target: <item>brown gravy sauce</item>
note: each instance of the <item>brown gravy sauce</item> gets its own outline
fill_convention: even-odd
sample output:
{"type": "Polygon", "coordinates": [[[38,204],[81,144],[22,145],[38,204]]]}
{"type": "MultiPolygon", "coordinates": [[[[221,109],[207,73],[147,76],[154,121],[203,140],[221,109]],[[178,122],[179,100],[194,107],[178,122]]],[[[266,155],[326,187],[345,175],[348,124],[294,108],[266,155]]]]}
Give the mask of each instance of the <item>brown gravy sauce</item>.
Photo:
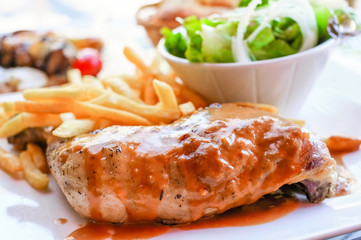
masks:
{"type": "Polygon", "coordinates": [[[90,239],[97,240],[101,240],[110,239],[114,240],[125,239],[145,239],[157,236],[169,232],[182,230],[184,231],[189,230],[211,228],[236,227],[260,224],[272,221],[282,217],[290,213],[299,207],[299,200],[293,195],[282,193],[268,194],[255,203],[250,205],[245,206],[232,209],[222,214],[207,218],[202,219],[190,224],[178,225],[172,226],[148,223],[138,224],[130,224],[120,225],[104,224],[89,222],[84,226],[74,231],[68,236],[75,240],[86,240],[90,239]]]}
{"type": "Polygon", "coordinates": [[[130,222],[154,221],[157,217],[157,209],[164,209],[164,202],[175,201],[178,205],[180,210],[184,210],[183,197],[188,199],[191,222],[200,219],[206,212],[216,210],[218,214],[233,206],[247,205],[254,202],[262,196],[276,190],[300,173],[309,159],[308,155],[314,147],[314,143],[308,140],[309,134],[294,126],[285,127],[275,118],[251,109],[238,108],[233,105],[224,105],[220,107],[214,107],[196,114],[173,125],[157,127],[108,128],[96,135],[92,135],[76,146],[82,151],[87,182],[90,217],[97,221],[112,221],[104,218],[102,212],[110,211],[116,215],[115,211],[123,211],[103,203],[108,195],[103,192],[104,188],[123,203],[130,222]],[[180,193],[184,187],[187,197],[180,193]],[[306,161],[298,161],[299,157],[304,157],[306,161]],[[300,146],[299,141],[307,142],[300,146]],[[299,156],[299,152],[308,153],[299,156]],[[268,161],[261,161],[264,156],[268,161]],[[171,192],[175,189],[178,193],[171,192]]]}
{"type": "Polygon", "coordinates": [[[65,224],[69,221],[67,219],[63,218],[59,218],[55,220],[55,223],[58,224],[65,224]]]}
{"type": "MultiPolygon", "coordinates": [[[[115,240],[122,239],[144,239],[158,236],[170,231],[175,231],[211,228],[232,227],[246,226],[265,223],[280,218],[297,209],[299,205],[297,198],[286,194],[276,195],[267,195],[255,203],[250,205],[232,209],[222,214],[199,220],[190,224],[173,226],[147,223],[116,225],[90,222],[85,226],[78,229],[69,235],[70,239],[79,240],[92,239],[96,240],[111,239],[115,240]]],[[[134,215],[130,207],[130,218],[135,221],[150,220],[154,219],[154,213],[148,209],[157,209],[157,205],[153,199],[158,199],[160,189],[153,189],[149,183],[149,179],[144,179],[144,176],[151,176],[153,172],[160,172],[163,167],[161,163],[165,163],[160,156],[147,159],[153,167],[152,172],[147,172],[146,168],[141,166],[136,163],[130,163],[130,169],[134,170],[140,170],[141,174],[136,172],[132,173],[134,175],[139,174],[140,177],[134,178],[139,180],[134,186],[142,186],[132,190],[136,190],[141,191],[138,196],[146,196],[150,206],[146,206],[142,214],[134,215]],[[143,219],[150,214],[149,219],[143,219]]],[[[89,159],[86,159],[85,164],[86,171],[89,178],[88,183],[88,189],[91,194],[89,197],[89,201],[92,219],[102,221],[103,217],[99,209],[99,202],[100,192],[97,191],[101,186],[96,185],[102,182],[102,170],[101,158],[104,154],[99,152],[99,156],[96,154],[88,154],[89,159]]],[[[337,156],[330,146],[340,146],[340,142],[346,141],[349,139],[331,138],[331,145],[328,144],[330,151],[340,164],[343,155],[350,151],[340,151],[340,149],[349,149],[353,151],[360,147],[342,148],[337,148],[337,156]]],[[[203,208],[202,203],[212,199],[200,198],[199,199],[195,198],[194,205],[189,207],[198,207],[203,208]]],[[[196,194],[199,189],[198,182],[190,182],[186,185],[195,187],[189,191],[196,194]]],[[[114,189],[123,189],[122,180],[119,184],[107,180],[114,189]]],[[[278,170],[277,175],[285,175],[290,174],[289,168],[278,170]]],[[[344,188],[341,182],[339,195],[345,195],[344,188]]],[[[167,179],[160,178],[155,181],[162,185],[167,179]]],[[[248,174],[250,178],[256,178],[257,173],[253,172],[248,174]]],[[[193,219],[197,219],[199,214],[194,208],[192,211],[196,213],[193,219]]],[[[191,174],[186,176],[186,180],[195,179],[191,174]]],[[[190,172],[198,176],[202,176],[203,172],[190,172]]],[[[274,176],[274,180],[269,181],[270,184],[276,183],[277,176],[274,176]]],[[[184,165],[185,170],[194,169],[190,166],[184,165]]],[[[118,197],[123,198],[124,193],[119,193],[118,197]]],[[[217,178],[216,169],[212,169],[217,178]]],[[[302,166],[295,165],[296,170],[302,166]]],[[[261,186],[264,188],[270,188],[270,186],[261,186]]],[[[154,174],[153,176],[160,176],[160,174],[154,174]]],[[[254,129],[260,129],[256,125],[254,129]]],[[[289,144],[286,140],[283,144],[289,144]]],[[[253,169],[260,169],[258,166],[253,169]]],[[[265,127],[270,127],[266,123],[265,127]]],[[[295,132],[294,134],[303,134],[295,132]]]]}

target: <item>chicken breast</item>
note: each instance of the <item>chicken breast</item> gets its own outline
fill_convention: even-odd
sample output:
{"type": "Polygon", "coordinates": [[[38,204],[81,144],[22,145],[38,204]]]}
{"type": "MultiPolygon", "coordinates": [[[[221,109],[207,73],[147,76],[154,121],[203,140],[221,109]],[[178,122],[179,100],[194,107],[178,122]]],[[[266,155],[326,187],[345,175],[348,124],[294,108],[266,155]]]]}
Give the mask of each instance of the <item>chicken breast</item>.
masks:
{"type": "Polygon", "coordinates": [[[94,220],[121,223],[147,221],[156,221],[170,224],[192,222],[204,216],[221,213],[231,208],[255,202],[264,195],[275,191],[284,185],[305,181],[313,183],[313,190],[317,195],[310,194],[309,200],[317,202],[333,195],[337,174],[335,170],[335,162],[331,157],[325,144],[319,137],[296,125],[277,116],[258,110],[242,107],[235,104],[216,104],[197,112],[170,125],[145,127],[137,126],[132,127],[114,126],[96,131],[90,134],[67,140],[55,140],[48,146],[47,157],[51,171],[72,207],[81,215],[94,220]]]}

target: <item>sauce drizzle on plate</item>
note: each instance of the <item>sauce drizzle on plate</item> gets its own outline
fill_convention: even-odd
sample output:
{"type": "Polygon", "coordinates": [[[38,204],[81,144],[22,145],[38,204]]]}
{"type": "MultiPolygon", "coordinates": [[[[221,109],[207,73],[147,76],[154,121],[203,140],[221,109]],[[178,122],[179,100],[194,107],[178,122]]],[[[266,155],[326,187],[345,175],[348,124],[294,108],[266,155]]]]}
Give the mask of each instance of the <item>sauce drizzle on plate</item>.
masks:
{"type": "Polygon", "coordinates": [[[298,199],[293,195],[279,191],[277,193],[269,194],[265,196],[255,203],[250,205],[240,207],[232,209],[222,214],[207,218],[202,219],[190,224],[178,225],[173,226],[147,223],[118,225],[94,223],[95,222],[88,222],[86,226],[79,228],[69,235],[69,239],[78,240],[84,240],[89,239],[98,240],[113,239],[111,240],[128,239],[144,239],[158,236],[165,233],[172,234],[181,230],[189,230],[209,228],[236,227],[260,224],[272,221],[282,217],[297,209],[299,205],[298,199]]]}
{"type": "Polygon", "coordinates": [[[55,220],[55,223],[60,225],[64,224],[68,222],[68,220],[64,218],[59,218],[55,220]]]}

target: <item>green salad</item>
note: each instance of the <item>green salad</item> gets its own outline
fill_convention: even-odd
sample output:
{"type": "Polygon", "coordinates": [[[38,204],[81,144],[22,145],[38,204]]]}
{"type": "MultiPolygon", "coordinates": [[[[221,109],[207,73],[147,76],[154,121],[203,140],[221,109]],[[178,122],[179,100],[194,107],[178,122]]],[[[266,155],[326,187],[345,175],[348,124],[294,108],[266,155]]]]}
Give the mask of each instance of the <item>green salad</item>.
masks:
{"type": "Polygon", "coordinates": [[[331,38],[327,30],[328,21],[332,16],[340,20],[347,15],[354,19],[360,28],[361,23],[354,11],[344,0],[241,0],[238,8],[220,16],[198,19],[193,16],[183,19],[178,19],[184,28],[173,31],[167,28],[162,28],[162,33],[165,39],[165,46],[168,52],[175,56],[187,59],[192,62],[205,62],[218,63],[243,62],[270,59],[291,55],[311,48],[331,38]]]}

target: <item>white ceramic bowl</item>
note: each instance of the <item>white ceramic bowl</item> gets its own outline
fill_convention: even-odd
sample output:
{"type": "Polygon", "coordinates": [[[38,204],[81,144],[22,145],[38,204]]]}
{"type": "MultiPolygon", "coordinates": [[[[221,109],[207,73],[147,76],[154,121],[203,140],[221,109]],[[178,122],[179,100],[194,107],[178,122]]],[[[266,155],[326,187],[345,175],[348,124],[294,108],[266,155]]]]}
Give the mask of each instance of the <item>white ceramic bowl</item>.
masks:
{"type": "Polygon", "coordinates": [[[329,40],[309,50],[289,56],[268,60],[249,62],[251,63],[192,63],[185,59],[179,58],[168,53],[164,45],[164,38],[158,43],[158,51],[167,61],[178,75],[189,87],[197,92],[211,102],[217,102],[221,103],[242,101],[260,103],[271,104],[278,107],[281,115],[290,117],[297,113],[314,84],[317,77],[324,67],[326,63],[331,49],[335,44],[334,40],[329,40]]]}

